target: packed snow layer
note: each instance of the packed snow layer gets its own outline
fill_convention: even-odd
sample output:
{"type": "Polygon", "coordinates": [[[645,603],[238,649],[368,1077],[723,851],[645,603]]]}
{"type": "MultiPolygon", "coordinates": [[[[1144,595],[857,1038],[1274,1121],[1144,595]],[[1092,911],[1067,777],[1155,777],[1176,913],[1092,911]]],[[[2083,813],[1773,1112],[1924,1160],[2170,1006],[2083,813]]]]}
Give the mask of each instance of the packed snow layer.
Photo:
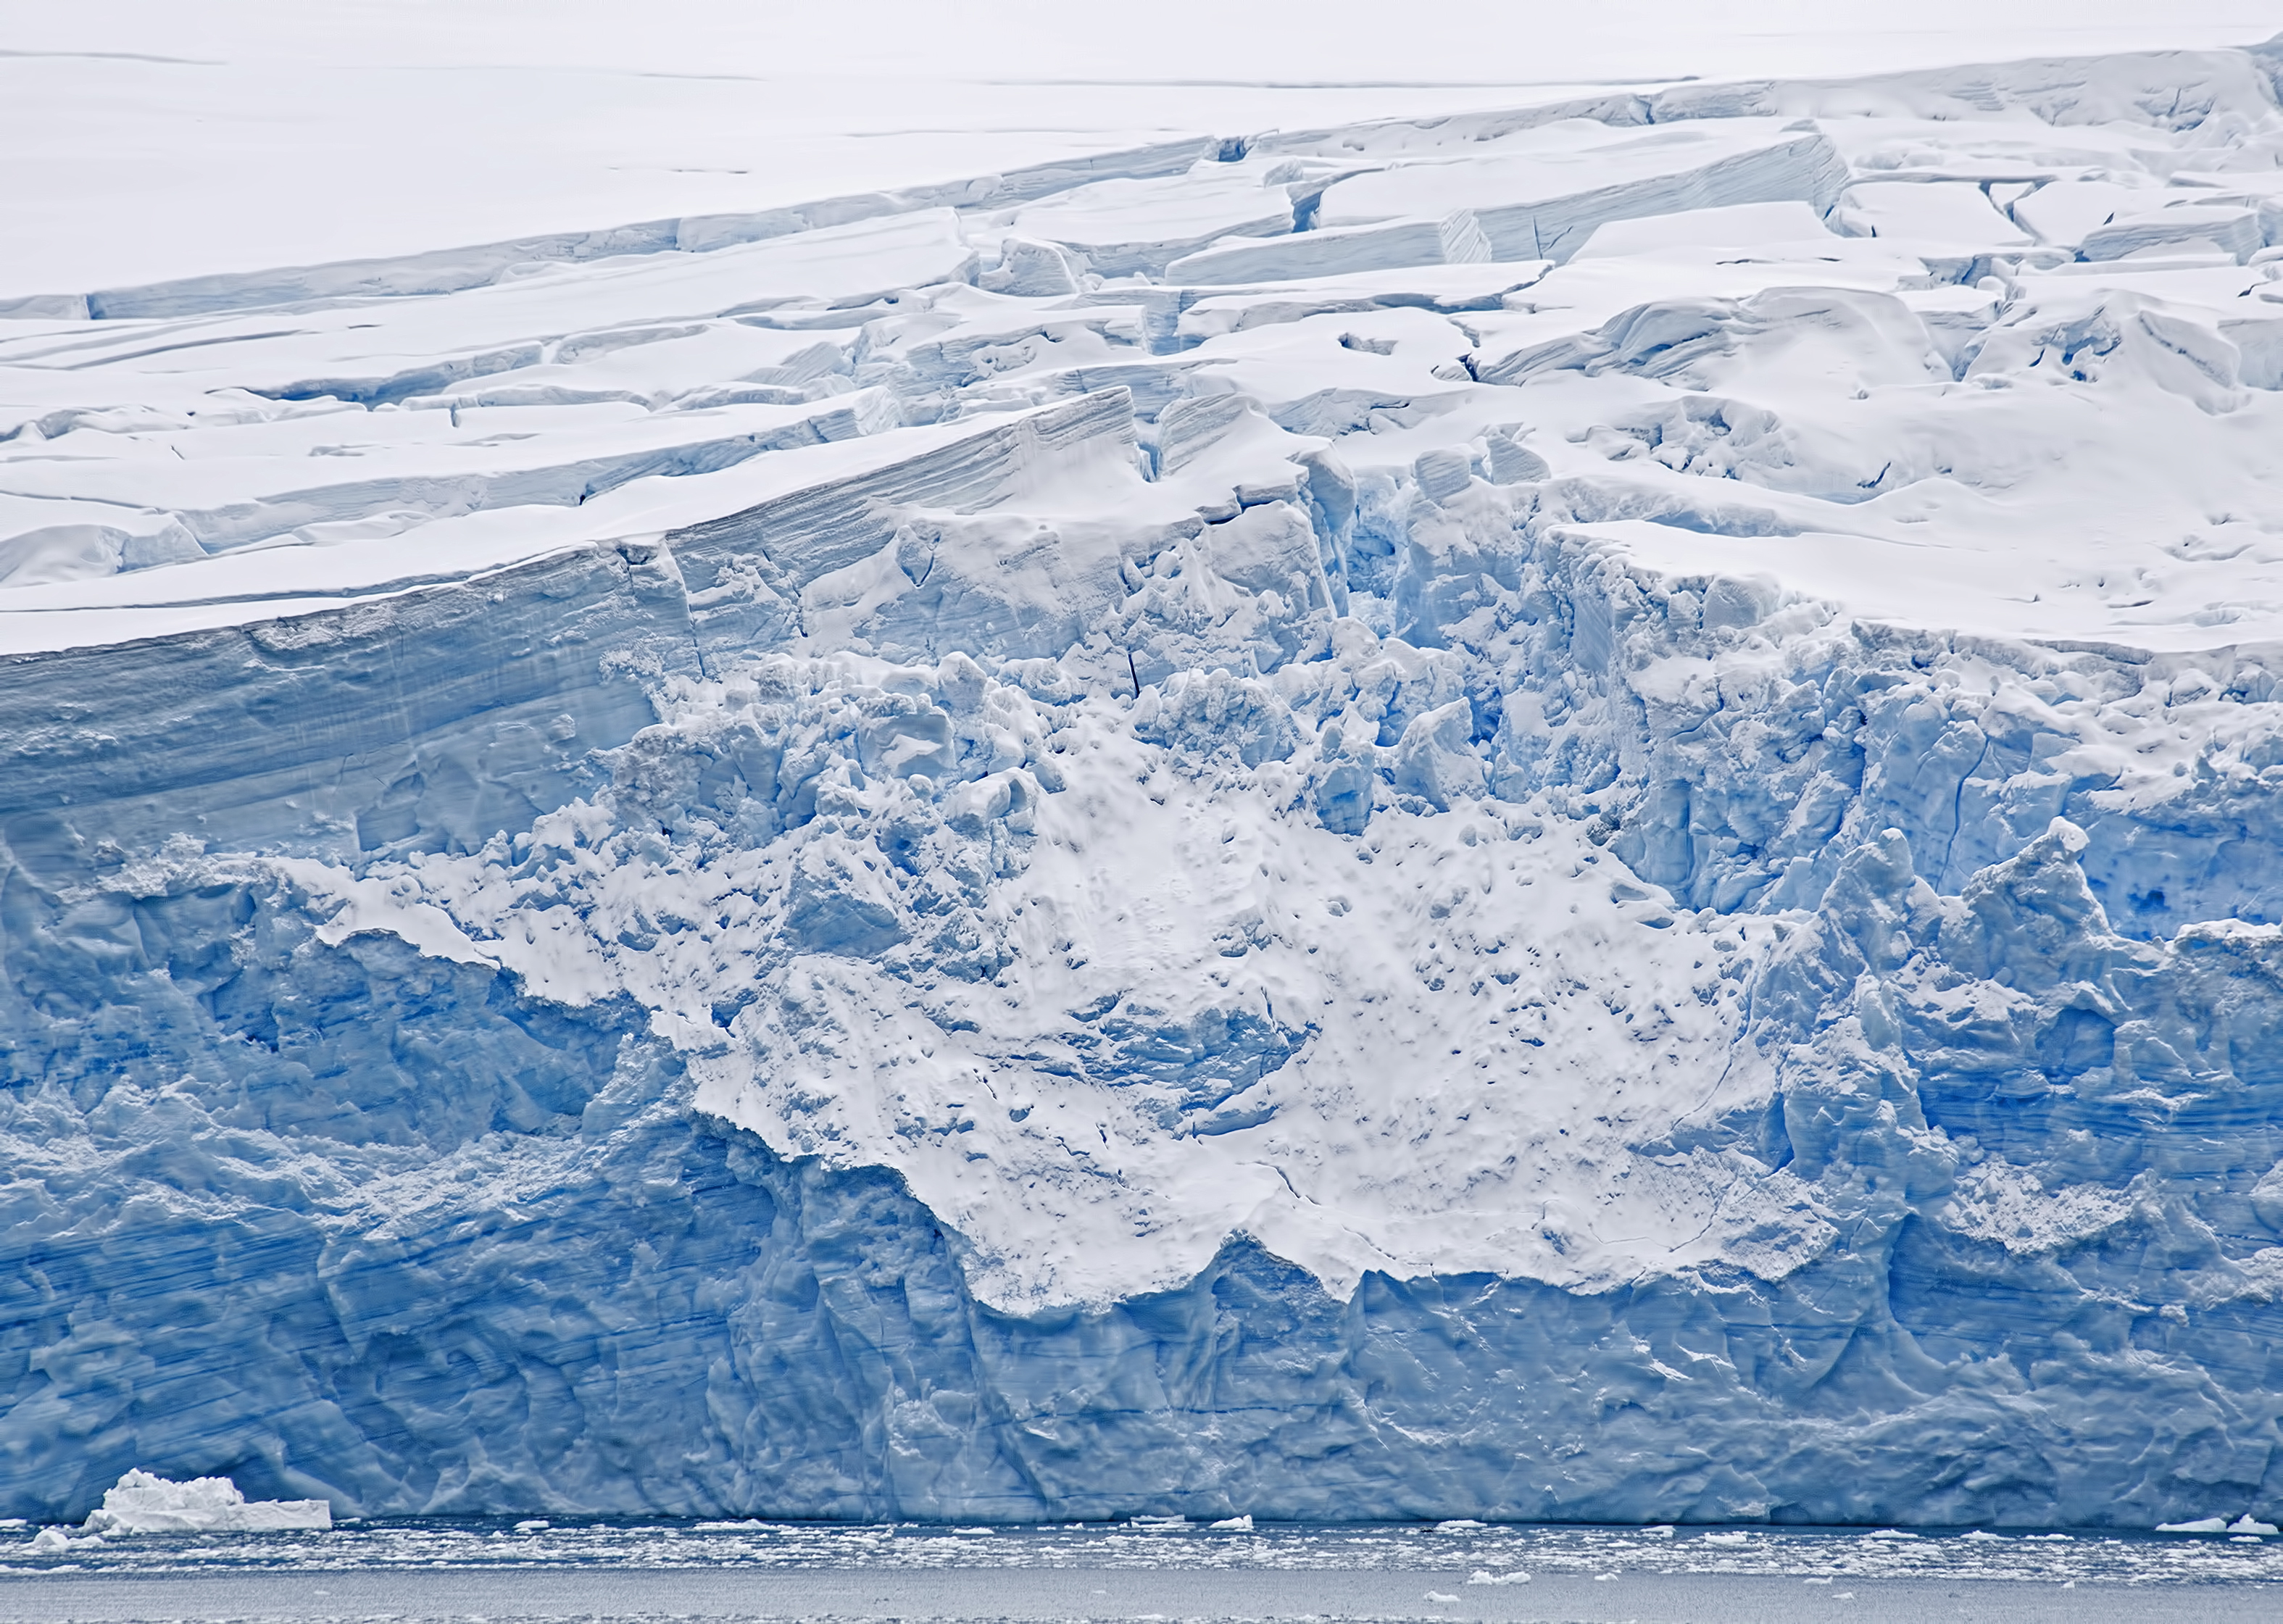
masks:
{"type": "Polygon", "coordinates": [[[1007,1519],[1121,1514],[2125,1524],[2271,1513],[2283,1497],[2283,123],[2274,48],[1670,92],[1215,144],[617,252],[238,279],[141,315],[13,320],[0,337],[0,952],[6,1036],[3,1509],[75,1516],[138,1463],[369,1513],[531,1509],[1007,1519]]]}

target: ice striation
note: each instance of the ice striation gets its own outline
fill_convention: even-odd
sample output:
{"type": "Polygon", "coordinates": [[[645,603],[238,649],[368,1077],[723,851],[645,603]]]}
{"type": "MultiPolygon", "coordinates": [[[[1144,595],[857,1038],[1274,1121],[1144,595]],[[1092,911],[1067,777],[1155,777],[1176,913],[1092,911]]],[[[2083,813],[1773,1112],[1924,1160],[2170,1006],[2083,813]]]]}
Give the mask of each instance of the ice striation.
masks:
{"type": "Polygon", "coordinates": [[[43,301],[0,324],[0,1031],[4,1031],[0,1511],[78,1518],[130,1468],[369,1514],[539,1511],[1013,1520],[1115,1516],[2251,1527],[2283,1499],[2283,121],[2274,46],[1813,82],[1698,86],[1516,112],[1203,143],[814,209],[43,301]]]}

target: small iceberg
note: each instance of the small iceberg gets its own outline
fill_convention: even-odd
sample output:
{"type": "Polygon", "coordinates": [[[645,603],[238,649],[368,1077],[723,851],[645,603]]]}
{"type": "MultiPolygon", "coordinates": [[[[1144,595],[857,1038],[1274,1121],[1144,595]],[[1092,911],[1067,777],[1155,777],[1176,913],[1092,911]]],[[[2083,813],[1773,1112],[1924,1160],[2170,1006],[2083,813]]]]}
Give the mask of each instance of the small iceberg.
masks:
{"type": "Polygon", "coordinates": [[[331,1504],[323,1499],[248,1502],[230,1478],[203,1477],[179,1483],[137,1468],[127,1472],[105,1495],[103,1505],[90,1513],[82,1527],[89,1531],[105,1535],[201,1532],[259,1532],[331,1528],[331,1504]]]}
{"type": "Polygon", "coordinates": [[[2248,1512],[2231,1524],[2224,1516],[2215,1516],[2190,1521],[2158,1525],[2157,1532],[2180,1534],[2254,1535],[2271,1536],[2278,1533],[2277,1525],[2258,1521],[2248,1512]]]}

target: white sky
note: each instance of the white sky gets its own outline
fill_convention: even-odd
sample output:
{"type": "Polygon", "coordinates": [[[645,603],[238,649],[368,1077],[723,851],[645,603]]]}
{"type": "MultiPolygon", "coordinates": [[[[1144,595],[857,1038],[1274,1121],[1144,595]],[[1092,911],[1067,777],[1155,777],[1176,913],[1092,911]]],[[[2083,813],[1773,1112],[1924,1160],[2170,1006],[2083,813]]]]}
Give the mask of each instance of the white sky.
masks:
{"type": "Polygon", "coordinates": [[[396,253],[688,213],[767,206],[871,187],[948,178],[1162,138],[1545,100],[1587,87],[1677,79],[1849,74],[2023,56],[2252,43],[2283,29],[2274,0],[1921,0],[1906,8],[1842,0],[1639,0],[1621,5],[1564,0],[1159,0],[1141,8],[1040,0],[95,0],[78,5],[0,9],[0,296],[82,291],[202,272],[396,253]]]}

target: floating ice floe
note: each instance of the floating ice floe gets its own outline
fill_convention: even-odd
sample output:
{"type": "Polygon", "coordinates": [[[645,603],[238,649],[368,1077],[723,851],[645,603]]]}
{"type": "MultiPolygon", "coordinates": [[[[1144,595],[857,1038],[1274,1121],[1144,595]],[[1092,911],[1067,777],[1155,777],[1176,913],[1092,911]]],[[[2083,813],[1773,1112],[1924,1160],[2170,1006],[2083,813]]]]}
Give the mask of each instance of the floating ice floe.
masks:
{"type": "Polygon", "coordinates": [[[331,1528],[332,1522],[330,1503],[324,1500],[248,1501],[229,1477],[203,1477],[179,1483],[136,1468],[127,1472],[105,1495],[103,1505],[90,1513],[83,1526],[89,1532],[106,1535],[214,1532],[262,1532],[331,1528]]]}
{"type": "Polygon", "coordinates": [[[2232,1522],[2222,1516],[2159,1525],[2156,1531],[2164,1533],[2260,1536],[2274,1535],[2279,1532],[2277,1525],[2256,1520],[2248,1512],[2232,1522]]]}

